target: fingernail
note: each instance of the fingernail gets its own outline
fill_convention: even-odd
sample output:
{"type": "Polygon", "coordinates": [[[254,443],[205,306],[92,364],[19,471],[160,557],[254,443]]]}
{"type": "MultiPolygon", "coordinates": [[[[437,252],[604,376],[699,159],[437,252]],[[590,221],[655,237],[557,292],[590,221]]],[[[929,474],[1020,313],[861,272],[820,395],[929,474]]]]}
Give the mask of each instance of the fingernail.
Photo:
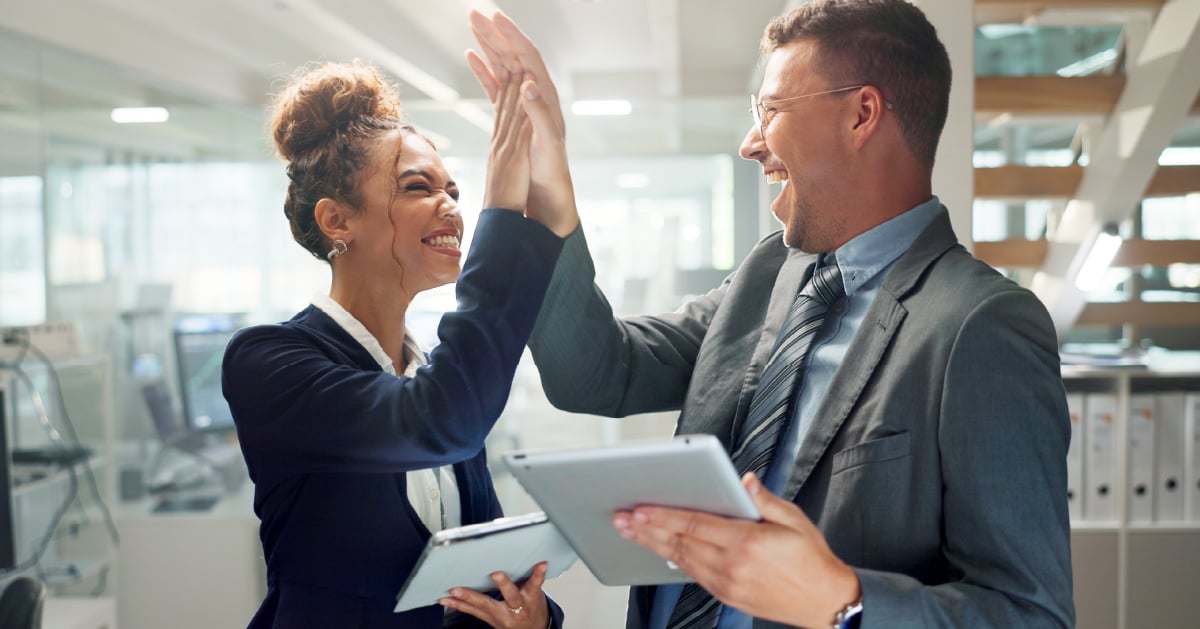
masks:
{"type": "Polygon", "coordinates": [[[525,98],[529,100],[535,100],[539,98],[539,94],[536,88],[532,86],[527,87],[525,91],[525,98]]]}
{"type": "Polygon", "coordinates": [[[633,518],[639,523],[644,523],[649,522],[649,516],[642,512],[638,511],[634,513],[633,518]]]}
{"type": "Polygon", "coordinates": [[[456,588],[450,590],[449,593],[452,597],[459,598],[461,597],[462,593],[461,589],[456,588]]]}
{"type": "Polygon", "coordinates": [[[629,527],[630,523],[628,514],[621,514],[614,517],[613,522],[614,526],[619,529],[625,529],[629,527]]]}
{"type": "Polygon", "coordinates": [[[631,529],[619,529],[619,533],[622,537],[627,539],[632,540],[636,539],[636,532],[631,529]]]}

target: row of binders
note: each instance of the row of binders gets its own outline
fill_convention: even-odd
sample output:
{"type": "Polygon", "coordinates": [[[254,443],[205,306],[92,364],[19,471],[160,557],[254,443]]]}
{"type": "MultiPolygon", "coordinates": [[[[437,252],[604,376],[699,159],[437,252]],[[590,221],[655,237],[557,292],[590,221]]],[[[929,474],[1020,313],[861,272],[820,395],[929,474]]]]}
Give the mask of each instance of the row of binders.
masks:
{"type": "Polygon", "coordinates": [[[1200,392],[1135,393],[1129,396],[1127,439],[1119,442],[1119,396],[1115,393],[1100,393],[1072,393],[1067,395],[1072,431],[1068,460],[1068,483],[1069,511],[1072,522],[1109,523],[1120,520],[1119,501],[1127,500],[1126,516],[1129,523],[1200,523],[1200,392]],[[1126,496],[1118,495],[1119,453],[1125,448],[1126,496]]]}

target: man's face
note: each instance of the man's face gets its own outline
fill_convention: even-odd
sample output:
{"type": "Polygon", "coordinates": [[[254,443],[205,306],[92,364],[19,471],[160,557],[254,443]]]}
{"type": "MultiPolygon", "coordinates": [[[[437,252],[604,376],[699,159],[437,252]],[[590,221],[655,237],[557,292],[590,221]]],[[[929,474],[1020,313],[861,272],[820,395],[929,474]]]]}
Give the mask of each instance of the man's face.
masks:
{"type": "Polygon", "coordinates": [[[759,95],[762,128],[754,124],[740,147],[741,156],[761,163],[766,177],[773,182],[782,181],[783,189],[771,205],[772,213],[784,224],[784,244],[811,253],[831,251],[839,245],[843,222],[836,202],[840,191],[851,179],[847,172],[849,141],[847,116],[851,115],[857,89],[818,94],[848,86],[834,83],[814,71],[816,43],[800,39],[776,50],[768,58],[759,95]]]}

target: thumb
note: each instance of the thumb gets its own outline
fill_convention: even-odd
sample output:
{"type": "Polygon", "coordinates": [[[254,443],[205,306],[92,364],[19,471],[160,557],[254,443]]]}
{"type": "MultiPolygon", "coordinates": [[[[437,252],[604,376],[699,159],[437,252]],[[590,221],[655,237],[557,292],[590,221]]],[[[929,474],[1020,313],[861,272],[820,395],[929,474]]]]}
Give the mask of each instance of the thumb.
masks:
{"type": "Polygon", "coordinates": [[[532,125],[535,134],[543,138],[553,138],[561,135],[561,130],[557,124],[550,105],[539,90],[534,80],[527,76],[521,86],[521,92],[522,96],[521,103],[532,125]]]}
{"type": "Polygon", "coordinates": [[[815,527],[805,514],[794,504],[772,494],[761,482],[753,472],[748,472],[742,478],[742,482],[764,521],[776,523],[794,529],[803,530],[815,527]]]}

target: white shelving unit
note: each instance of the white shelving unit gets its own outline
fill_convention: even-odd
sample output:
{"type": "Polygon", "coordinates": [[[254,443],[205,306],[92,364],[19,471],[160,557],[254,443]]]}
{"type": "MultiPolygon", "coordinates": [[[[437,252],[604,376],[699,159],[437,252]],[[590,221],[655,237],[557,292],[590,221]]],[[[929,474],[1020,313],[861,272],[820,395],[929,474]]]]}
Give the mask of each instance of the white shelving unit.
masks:
{"type": "MultiPolygon", "coordinates": [[[[1132,517],[1131,460],[1131,397],[1142,393],[1200,392],[1200,366],[1166,368],[1153,365],[1149,368],[1111,368],[1064,366],[1063,377],[1068,394],[1099,394],[1115,397],[1113,432],[1112,516],[1101,520],[1072,520],[1072,546],[1077,624],[1080,629],[1139,629],[1143,627],[1194,629],[1200,612],[1200,521],[1183,520],[1166,522],[1138,521],[1132,517]]],[[[1085,503],[1097,495],[1094,487],[1091,493],[1082,496],[1085,503]]],[[[1092,445],[1085,439],[1089,451],[1092,445]]]]}
{"type": "Polygon", "coordinates": [[[116,472],[113,456],[114,432],[112,372],[109,356],[97,355],[51,360],[49,364],[30,358],[15,366],[0,368],[0,388],[5,392],[3,413],[9,450],[78,445],[86,446],[91,454],[76,463],[11,464],[9,497],[13,523],[13,540],[19,573],[37,576],[45,582],[52,598],[73,597],[99,601],[97,605],[113,607],[116,589],[116,548],[111,534],[116,522],[110,518],[116,499],[116,472]]]}

